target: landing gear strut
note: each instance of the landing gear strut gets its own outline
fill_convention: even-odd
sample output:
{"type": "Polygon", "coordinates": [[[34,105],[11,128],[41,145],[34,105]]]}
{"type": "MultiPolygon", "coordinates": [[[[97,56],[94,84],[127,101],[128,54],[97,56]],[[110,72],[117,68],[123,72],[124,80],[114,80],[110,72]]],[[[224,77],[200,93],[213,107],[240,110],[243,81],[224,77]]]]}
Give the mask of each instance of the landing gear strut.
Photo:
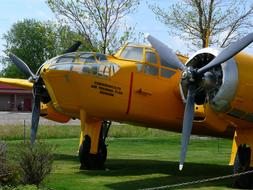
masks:
{"type": "MultiPolygon", "coordinates": [[[[253,169],[250,167],[251,149],[244,144],[238,147],[237,155],[236,156],[234,166],[234,173],[245,172],[253,169]]],[[[235,180],[234,186],[237,188],[248,189],[252,189],[253,187],[253,176],[252,174],[248,174],[246,175],[240,176],[237,178],[235,180]]]]}
{"type": "Polygon", "coordinates": [[[103,121],[101,124],[101,129],[99,137],[98,151],[97,154],[92,154],[90,153],[91,143],[91,137],[90,139],[89,135],[85,135],[84,139],[79,149],[79,154],[80,162],[81,164],[80,169],[95,170],[104,170],[105,168],[105,163],[107,156],[107,146],[105,143],[106,138],[108,134],[109,129],[111,125],[111,121],[103,121]]]}

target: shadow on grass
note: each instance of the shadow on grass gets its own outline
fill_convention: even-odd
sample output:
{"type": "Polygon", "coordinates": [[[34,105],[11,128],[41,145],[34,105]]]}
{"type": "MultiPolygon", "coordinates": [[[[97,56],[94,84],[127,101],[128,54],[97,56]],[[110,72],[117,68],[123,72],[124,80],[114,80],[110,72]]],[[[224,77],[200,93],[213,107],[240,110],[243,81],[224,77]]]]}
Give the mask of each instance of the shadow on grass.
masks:
{"type": "MultiPolygon", "coordinates": [[[[147,177],[144,175],[150,175],[146,179],[132,180],[124,181],[116,183],[112,183],[107,185],[110,189],[116,189],[114,190],[123,189],[121,190],[148,188],[160,186],[169,185],[209,178],[226,175],[232,174],[232,167],[223,165],[211,164],[185,163],[184,170],[180,172],[178,169],[178,162],[168,161],[151,160],[131,159],[108,159],[106,162],[106,170],[87,170],[77,171],[78,174],[82,175],[87,175],[93,177],[99,176],[116,177],[126,177],[126,180],[130,175],[131,179],[134,176],[143,176],[143,179],[147,177]]],[[[232,179],[226,179],[228,180],[217,181],[210,183],[202,183],[198,185],[192,185],[180,187],[182,189],[193,188],[206,187],[210,186],[215,187],[232,187],[233,181],[232,179]]],[[[55,160],[60,161],[71,161],[79,163],[78,156],[65,154],[55,154],[55,160]]],[[[175,189],[180,189],[178,188],[172,188],[175,189]]]]}
{"type": "Polygon", "coordinates": [[[120,189],[121,190],[129,190],[129,189],[133,190],[150,189],[148,188],[161,189],[196,189],[201,188],[208,189],[208,187],[212,188],[213,189],[219,189],[218,187],[222,188],[223,187],[232,188],[233,181],[231,179],[227,180],[224,180],[220,182],[216,182],[210,183],[212,182],[206,183],[201,183],[197,185],[188,185],[177,187],[168,187],[171,185],[193,181],[193,180],[194,179],[185,177],[186,178],[178,178],[174,176],[170,176],[166,177],[159,177],[141,180],[136,180],[124,182],[114,183],[107,185],[110,189],[116,190],[120,189]],[[158,187],[163,187],[161,186],[166,186],[166,188],[160,188],[158,187]]]}
{"type": "MultiPolygon", "coordinates": [[[[105,171],[80,171],[77,173],[82,173],[86,175],[93,176],[113,176],[117,177],[124,176],[127,178],[129,176],[140,176],[147,177],[144,175],[149,175],[147,179],[124,181],[125,182],[113,183],[106,186],[112,189],[136,189],[147,188],[180,183],[209,178],[226,175],[232,174],[232,167],[228,166],[212,164],[185,163],[184,170],[180,172],[178,169],[178,162],[168,161],[147,160],[117,159],[109,159],[106,164],[107,170],[105,171]],[[150,176],[153,175],[154,177],[150,176]],[[161,176],[163,177],[156,177],[161,176]]],[[[219,186],[232,187],[233,179],[229,179],[227,180],[217,181],[210,183],[203,183],[196,186],[191,185],[182,187],[183,189],[188,188],[192,188],[212,186],[218,187],[219,186]]]]}
{"type": "Polygon", "coordinates": [[[54,154],[54,160],[57,161],[75,161],[79,163],[79,159],[77,155],[63,154],[54,154]]]}

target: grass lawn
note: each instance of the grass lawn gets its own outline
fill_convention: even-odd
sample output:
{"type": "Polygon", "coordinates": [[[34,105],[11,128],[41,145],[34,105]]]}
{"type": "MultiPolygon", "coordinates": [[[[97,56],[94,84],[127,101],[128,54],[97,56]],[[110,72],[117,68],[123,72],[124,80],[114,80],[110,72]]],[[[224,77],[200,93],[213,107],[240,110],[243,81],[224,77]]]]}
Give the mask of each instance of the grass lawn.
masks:
{"type": "MultiPolygon", "coordinates": [[[[61,136],[59,131],[57,138],[50,137],[49,139],[45,139],[46,142],[56,145],[55,156],[55,160],[52,174],[45,179],[44,186],[54,189],[59,190],[128,190],[153,187],[184,182],[223,175],[227,175],[232,173],[232,167],[228,166],[232,141],[221,139],[199,138],[192,138],[190,144],[185,166],[182,172],[178,171],[178,164],[180,148],[180,134],[171,133],[148,129],[129,126],[116,126],[112,128],[110,136],[107,140],[108,148],[108,158],[106,164],[107,169],[104,171],[79,171],[79,161],[77,155],[77,151],[79,138],[65,138],[65,135],[61,136]],[[119,130],[131,137],[125,138],[119,135],[119,130]]],[[[205,183],[193,186],[186,186],[176,189],[231,189],[233,179],[219,181],[210,183],[205,183]]],[[[2,138],[6,140],[11,151],[20,140],[10,137],[6,134],[2,138]]],[[[42,133],[44,129],[40,129],[42,133]]],[[[76,130],[78,134],[80,130],[76,130]]]]}

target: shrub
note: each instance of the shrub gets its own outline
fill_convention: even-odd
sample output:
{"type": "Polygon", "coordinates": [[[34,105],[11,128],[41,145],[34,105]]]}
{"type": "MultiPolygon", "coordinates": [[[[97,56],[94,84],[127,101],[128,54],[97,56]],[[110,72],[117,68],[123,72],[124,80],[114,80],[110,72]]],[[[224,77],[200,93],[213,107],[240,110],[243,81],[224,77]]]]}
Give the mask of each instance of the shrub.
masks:
{"type": "MultiPolygon", "coordinates": [[[[20,185],[18,186],[14,187],[16,186],[0,186],[0,190],[40,190],[36,187],[38,186],[32,185],[26,185],[22,186],[24,185],[20,185]]],[[[44,190],[46,190],[45,188],[44,190]]]]}
{"type": "Polygon", "coordinates": [[[7,150],[7,146],[4,142],[0,141],[0,185],[3,184],[4,184],[11,180],[13,175],[11,168],[7,162],[7,155],[6,157],[7,150]]]}
{"type": "Polygon", "coordinates": [[[17,159],[19,164],[21,181],[24,184],[34,184],[38,186],[49,173],[50,175],[51,169],[52,171],[53,155],[53,147],[50,145],[44,143],[38,142],[32,146],[29,144],[20,144],[17,151],[17,159]]]}

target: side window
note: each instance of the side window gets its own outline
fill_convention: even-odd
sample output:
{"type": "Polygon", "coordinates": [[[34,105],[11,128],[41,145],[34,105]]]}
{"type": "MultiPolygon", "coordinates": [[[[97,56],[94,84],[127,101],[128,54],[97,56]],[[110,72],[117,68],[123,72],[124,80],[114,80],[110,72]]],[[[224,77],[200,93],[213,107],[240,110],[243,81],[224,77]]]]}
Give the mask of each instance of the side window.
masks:
{"type": "Polygon", "coordinates": [[[147,74],[156,76],[158,75],[158,71],[157,62],[156,54],[150,51],[146,51],[145,55],[145,59],[144,72],[147,74]]]}
{"type": "Polygon", "coordinates": [[[109,77],[111,72],[111,66],[106,65],[102,64],[98,67],[98,75],[101,76],[109,77]]]}
{"type": "Polygon", "coordinates": [[[149,65],[145,65],[144,70],[145,73],[147,74],[154,75],[158,75],[158,68],[154,66],[149,65]]]}
{"type": "Polygon", "coordinates": [[[76,72],[81,73],[83,68],[82,65],[78,64],[73,64],[72,69],[71,67],[71,71],[75,71],[76,72]]]}
{"type": "Polygon", "coordinates": [[[171,70],[163,68],[161,68],[161,76],[166,78],[170,78],[171,76],[175,74],[175,72],[171,70]]]}
{"type": "Polygon", "coordinates": [[[146,52],[146,62],[154,64],[157,64],[157,59],[155,53],[151,52],[146,52]]]}
{"type": "Polygon", "coordinates": [[[139,63],[135,64],[137,65],[137,70],[138,72],[142,72],[143,64],[139,63]]]}

